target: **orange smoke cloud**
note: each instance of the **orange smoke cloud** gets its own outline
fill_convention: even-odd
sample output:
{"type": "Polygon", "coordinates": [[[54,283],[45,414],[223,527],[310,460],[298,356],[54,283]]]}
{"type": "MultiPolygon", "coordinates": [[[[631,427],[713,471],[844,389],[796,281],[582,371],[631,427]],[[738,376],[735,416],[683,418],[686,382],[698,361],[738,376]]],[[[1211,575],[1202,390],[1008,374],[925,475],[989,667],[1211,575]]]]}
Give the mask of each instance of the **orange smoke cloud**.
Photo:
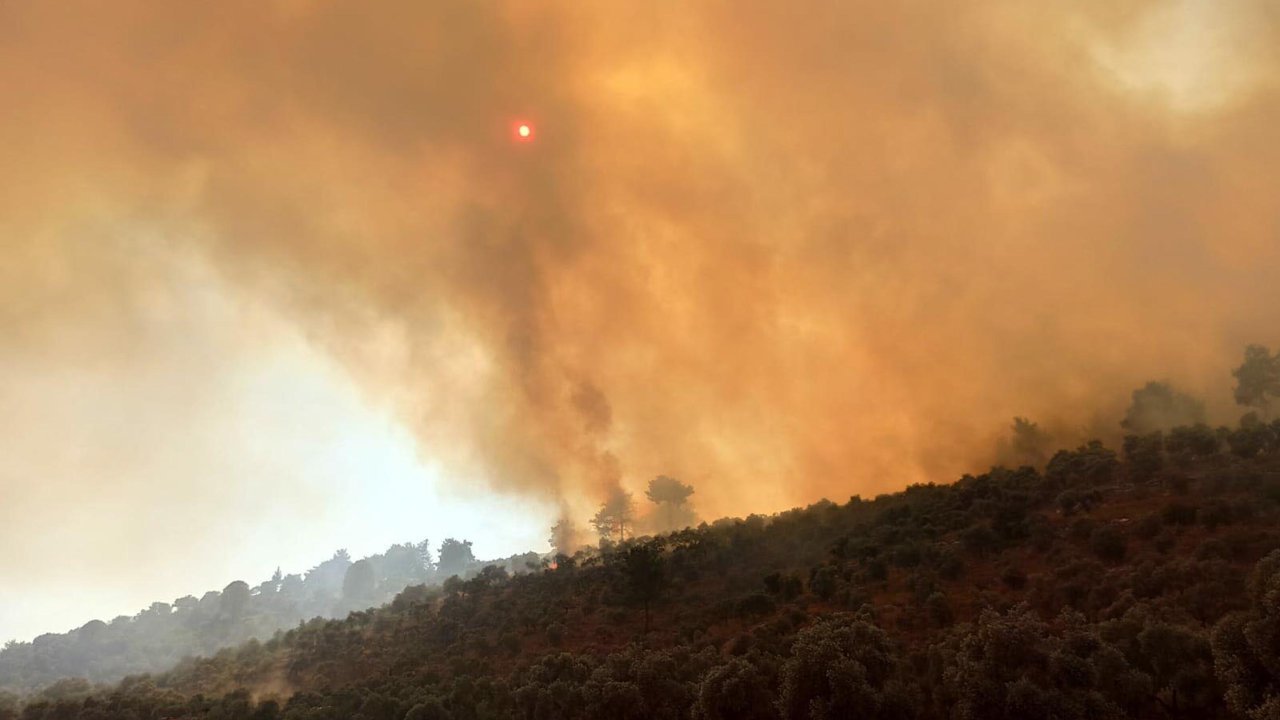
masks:
{"type": "Polygon", "coordinates": [[[1015,414],[1034,417],[1069,438],[1087,433],[1096,413],[1116,420],[1131,388],[1152,377],[1169,377],[1228,413],[1228,369],[1246,342],[1273,342],[1280,323],[1280,69],[1276,17],[1263,2],[1218,9],[1232,54],[1187,45],[1189,67],[1217,58],[1203,85],[1181,84],[1176,104],[1143,63],[1153,3],[999,2],[941,8],[935,3],[817,2],[595,3],[559,2],[297,2],[9,4],[0,9],[1,144],[0,229],[6,238],[0,320],[21,346],[58,354],[68,331],[101,354],[127,345],[134,297],[155,282],[140,265],[98,261],[100,234],[157,236],[200,253],[243,291],[279,303],[374,396],[391,403],[460,481],[565,499],[580,515],[617,483],[633,488],[661,473],[693,482],[704,517],[946,480],[989,460],[995,437],[1015,414]],[[512,142],[516,117],[537,127],[537,142],[512,142]],[[1240,78],[1224,95],[1214,73],[1240,78]]]}

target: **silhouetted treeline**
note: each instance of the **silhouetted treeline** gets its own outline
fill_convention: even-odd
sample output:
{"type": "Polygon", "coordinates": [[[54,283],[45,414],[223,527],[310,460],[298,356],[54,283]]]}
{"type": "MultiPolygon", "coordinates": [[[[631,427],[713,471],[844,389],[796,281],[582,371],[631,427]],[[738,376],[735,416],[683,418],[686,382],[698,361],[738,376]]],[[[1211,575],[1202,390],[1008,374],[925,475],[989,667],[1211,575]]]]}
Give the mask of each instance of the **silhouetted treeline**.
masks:
{"type": "Polygon", "coordinates": [[[282,575],[279,570],[270,578],[252,587],[241,580],[230,583],[223,590],[179,598],[170,603],[156,602],[132,617],[122,615],[107,623],[96,619],[69,633],[40,635],[31,642],[9,642],[0,651],[0,690],[28,691],[74,676],[97,682],[113,682],[134,673],[166,671],[187,656],[210,655],[253,638],[270,638],[277,630],[292,627],[307,619],[341,617],[353,610],[381,605],[409,586],[438,583],[453,575],[470,576],[487,565],[499,565],[512,572],[526,571],[541,560],[534,552],[482,564],[473,556],[470,542],[448,538],[441,544],[439,562],[434,560],[427,542],[397,544],[380,553],[353,562],[345,549],[303,574],[282,575]]]}

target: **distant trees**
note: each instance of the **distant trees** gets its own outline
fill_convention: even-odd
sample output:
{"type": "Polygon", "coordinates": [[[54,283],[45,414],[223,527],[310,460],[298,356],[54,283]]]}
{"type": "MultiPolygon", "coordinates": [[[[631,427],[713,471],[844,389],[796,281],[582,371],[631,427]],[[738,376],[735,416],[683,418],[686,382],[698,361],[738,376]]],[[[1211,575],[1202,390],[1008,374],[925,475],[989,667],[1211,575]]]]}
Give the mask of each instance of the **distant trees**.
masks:
{"type": "Polygon", "coordinates": [[[647,499],[656,506],[650,519],[650,524],[655,532],[667,532],[686,528],[696,523],[697,517],[689,504],[689,498],[694,492],[693,487],[669,476],[660,475],[649,482],[645,494],[647,499]]]}
{"type": "Polygon", "coordinates": [[[475,561],[471,541],[460,541],[453,538],[448,538],[442,542],[439,550],[439,561],[438,566],[441,577],[464,576],[469,568],[475,561]]]}
{"type": "Polygon", "coordinates": [[[1241,458],[1247,459],[1255,457],[1260,453],[1269,451],[1276,447],[1280,436],[1280,421],[1275,421],[1270,424],[1263,423],[1258,418],[1256,413],[1251,412],[1244,417],[1239,427],[1229,432],[1226,438],[1231,453],[1241,458]]]}
{"type": "Polygon", "coordinates": [[[1176,390],[1170,383],[1153,381],[1132,392],[1132,402],[1120,424],[1128,432],[1139,435],[1145,435],[1183,425],[1194,425],[1206,421],[1203,403],[1191,396],[1176,390]]]}
{"type": "Polygon", "coordinates": [[[1272,399],[1280,398],[1280,352],[1273,356],[1266,346],[1250,345],[1245,350],[1243,364],[1231,372],[1237,381],[1233,396],[1239,405],[1253,408],[1259,412],[1263,419],[1270,419],[1270,411],[1272,399]]]}
{"type": "Polygon", "coordinates": [[[402,588],[410,585],[423,583],[428,580],[432,566],[432,556],[428,541],[424,540],[418,544],[408,543],[392,545],[383,555],[379,564],[384,583],[392,587],[402,588]]]}
{"type": "Polygon", "coordinates": [[[634,505],[631,494],[624,491],[621,487],[617,487],[610,494],[591,521],[593,527],[599,535],[602,544],[619,543],[625,540],[634,523],[634,505]]]}
{"type": "Polygon", "coordinates": [[[330,559],[313,568],[306,573],[305,582],[315,588],[319,588],[326,594],[335,594],[340,590],[347,569],[352,562],[349,553],[344,549],[339,549],[330,559]]]}
{"type": "Polygon", "coordinates": [[[578,528],[566,510],[562,510],[556,524],[552,526],[548,541],[553,551],[558,555],[570,556],[578,547],[578,528]]]}
{"type": "Polygon", "coordinates": [[[349,566],[345,575],[342,590],[342,599],[347,606],[353,608],[366,606],[374,601],[377,579],[373,565],[368,558],[357,561],[349,566]]]}
{"type": "Polygon", "coordinates": [[[1080,485],[1099,485],[1112,481],[1119,464],[1115,452],[1107,448],[1099,441],[1093,440],[1075,450],[1061,450],[1054,454],[1045,470],[1045,475],[1055,489],[1063,489],[1080,485]]]}
{"type": "Polygon", "coordinates": [[[1164,438],[1162,432],[1157,431],[1144,435],[1128,434],[1123,438],[1122,450],[1126,463],[1129,479],[1136,482],[1148,482],[1164,467],[1164,438]]]}
{"type": "Polygon", "coordinates": [[[1178,465],[1185,465],[1193,460],[1212,456],[1218,453],[1221,444],[1218,435],[1207,425],[1201,423],[1196,425],[1175,427],[1169,433],[1165,441],[1165,449],[1178,465]]]}
{"type": "Polygon", "coordinates": [[[1052,447],[1052,437],[1036,423],[1024,417],[1015,417],[1010,428],[1010,437],[1001,440],[997,447],[997,460],[1000,464],[1015,468],[1025,465],[1041,468],[1049,458],[1052,447]]]}
{"type": "MultiPolygon", "coordinates": [[[[697,517],[688,500],[694,492],[693,487],[670,476],[661,475],[648,482],[644,496],[655,506],[652,512],[637,522],[636,509],[632,494],[619,487],[612,489],[590,521],[602,547],[622,543],[635,534],[637,524],[654,533],[667,533],[688,528],[697,522],[697,517]]],[[[558,553],[567,555],[577,549],[577,530],[568,514],[563,512],[551,531],[549,542],[558,553]]]]}
{"type": "Polygon", "coordinates": [[[247,583],[240,581],[234,581],[226,586],[220,595],[220,612],[224,617],[235,619],[243,616],[250,600],[250,589],[247,583]]]}
{"type": "MultiPolygon", "coordinates": [[[[31,691],[64,677],[81,676],[93,682],[114,682],[130,674],[157,672],[170,668],[187,656],[209,655],[256,637],[266,643],[277,630],[286,630],[312,618],[342,617],[353,611],[378,606],[404,594],[400,607],[417,604],[428,590],[422,586],[442,578],[433,565],[431,548],[425,541],[392,545],[382,554],[374,554],[353,563],[350,554],[342,549],[304,575],[275,572],[257,584],[235,581],[222,590],[180,597],[171,603],[155,602],[132,617],[121,616],[108,623],[94,620],[67,634],[47,634],[34,643],[11,643],[0,649],[0,689],[31,691]],[[408,587],[418,588],[414,593],[402,593],[408,587]]],[[[538,556],[530,553],[497,560],[494,564],[512,572],[529,572],[531,561],[536,568],[538,556]]],[[[460,558],[464,575],[479,565],[470,552],[470,544],[455,540],[460,558]]]]}

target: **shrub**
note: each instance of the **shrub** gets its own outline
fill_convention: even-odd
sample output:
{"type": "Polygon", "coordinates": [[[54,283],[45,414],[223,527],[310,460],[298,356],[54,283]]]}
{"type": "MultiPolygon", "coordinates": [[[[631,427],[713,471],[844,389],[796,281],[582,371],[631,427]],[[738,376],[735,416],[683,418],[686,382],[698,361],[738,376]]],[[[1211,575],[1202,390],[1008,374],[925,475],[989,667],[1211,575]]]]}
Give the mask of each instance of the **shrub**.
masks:
{"type": "Polygon", "coordinates": [[[1220,500],[1216,500],[1208,502],[1198,514],[1200,522],[1211,531],[1215,530],[1220,526],[1231,524],[1234,520],[1233,507],[1220,500]]]}
{"type": "Polygon", "coordinates": [[[978,555],[985,555],[996,547],[997,539],[994,533],[985,525],[975,525],[964,531],[961,536],[961,540],[966,549],[978,555]]]}
{"type": "Polygon", "coordinates": [[[767,595],[760,593],[753,593],[739,599],[736,604],[736,610],[739,615],[765,615],[774,612],[776,608],[775,602],[767,595]]]}
{"type": "Polygon", "coordinates": [[[954,613],[947,597],[942,591],[935,591],[927,597],[926,604],[930,617],[935,624],[941,627],[946,627],[951,625],[954,621],[954,613]]]}
{"type": "Polygon", "coordinates": [[[882,560],[877,558],[868,562],[865,569],[868,580],[880,582],[887,580],[888,576],[888,565],[882,560]]]}
{"type": "Polygon", "coordinates": [[[1069,528],[1069,533],[1072,539],[1080,541],[1088,539],[1098,525],[1094,520],[1087,518],[1079,518],[1072,523],[1069,528]]]}
{"type": "Polygon", "coordinates": [[[791,574],[784,575],[776,572],[764,577],[764,583],[766,590],[769,594],[778,596],[785,601],[789,601],[799,596],[803,589],[801,579],[791,574]]]}
{"type": "Polygon", "coordinates": [[[1122,449],[1127,465],[1129,477],[1136,482],[1146,482],[1153,478],[1163,467],[1163,436],[1159,431],[1145,435],[1128,435],[1123,440],[1122,449]]]}
{"type": "Polygon", "coordinates": [[[1210,538],[1203,541],[1197,548],[1195,554],[1195,558],[1199,560],[1224,559],[1222,560],[1230,559],[1232,553],[1229,547],[1223,540],[1215,538],[1210,538]]]}
{"type": "Polygon", "coordinates": [[[1091,488],[1073,487],[1062,492],[1057,498],[1057,502],[1061,511],[1064,516],[1070,516],[1079,511],[1088,513],[1102,500],[1100,492],[1091,488]]]}
{"type": "Polygon", "coordinates": [[[1096,556],[1106,561],[1117,562],[1125,557],[1127,544],[1125,537],[1116,526],[1107,525],[1096,528],[1090,536],[1090,547],[1096,556]]]}
{"type": "Polygon", "coordinates": [[[1000,577],[1003,584],[1012,589],[1019,590],[1026,586],[1028,579],[1027,574],[1022,569],[1015,566],[1009,566],[1003,570],[1000,577]]]}
{"type": "Polygon", "coordinates": [[[1217,454],[1219,449],[1219,439],[1212,429],[1203,423],[1199,423],[1191,426],[1183,426],[1175,428],[1170,432],[1165,445],[1169,453],[1180,463],[1185,463],[1198,458],[1208,457],[1217,454]]]}
{"type": "Polygon", "coordinates": [[[1166,525],[1178,525],[1185,526],[1194,524],[1197,518],[1198,510],[1195,506],[1176,502],[1166,505],[1162,512],[1162,517],[1166,525]]]}
{"type": "Polygon", "coordinates": [[[810,579],[810,589],[812,593],[823,600],[829,600],[837,589],[837,576],[835,568],[825,565],[812,569],[810,579]]]}
{"type": "Polygon", "coordinates": [[[1164,525],[1161,516],[1153,513],[1145,516],[1134,525],[1134,534],[1138,537],[1145,539],[1150,539],[1156,536],[1164,525]]]}
{"type": "Polygon", "coordinates": [[[561,647],[567,629],[562,623],[554,622],[547,626],[546,631],[546,638],[550,645],[557,648],[561,647]]]}
{"type": "Polygon", "coordinates": [[[946,550],[939,558],[936,564],[939,576],[947,580],[956,580],[963,574],[964,568],[964,561],[954,551],[946,550]]]}

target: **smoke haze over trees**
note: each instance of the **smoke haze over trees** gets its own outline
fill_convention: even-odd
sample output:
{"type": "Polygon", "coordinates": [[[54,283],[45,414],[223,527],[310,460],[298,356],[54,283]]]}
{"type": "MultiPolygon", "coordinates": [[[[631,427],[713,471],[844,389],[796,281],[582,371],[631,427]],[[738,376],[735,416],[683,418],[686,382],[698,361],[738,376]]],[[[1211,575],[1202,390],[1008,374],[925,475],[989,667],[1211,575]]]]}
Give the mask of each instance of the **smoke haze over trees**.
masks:
{"type": "MultiPolygon", "coordinates": [[[[18,392],[71,371],[128,380],[134,397],[174,392],[173,376],[139,367],[139,357],[161,357],[176,377],[223,377],[190,342],[165,356],[161,345],[210,286],[297,327],[463,483],[564,502],[582,525],[622,475],[641,485],[664,471],[697,482],[699,509],[711,517],[808,501],[851,480],[871,493],[987,465],[999,427],[1014,415],[1033,418],[1062,442],[1085,442],[1092,412],[1119,413],[1121,393],[1154,376],[1197,396],[1217,396],[1241,346],[1279,328],[1277,213],[1277,31],[1267,2],[1139,4],[1122,13],[1103,0],[964,5],[940,14],[922,5],[847,1],[799,13],[780,2],[657,5],[609,2],[393,2],[363,13],[347,2],[193,3],[156,12],[150,2],[7,5],[2,104],[22,108],[0,132],[6,155],[0,189],[6,280],[0,294],[5,432],[22,458],[50,457],[62,437],[35,418],[106,412],[18,392]],[[509,124],[519,117],[537,125],[537,142],[512,145],[509,124]],[[1178,63],[1149,55],[1177,36],[1178,63]],[[1188,73],[1172,86],[1166,67],[1188,73]]],[[[195,426],[214,421],[237,384],[186,384],[195,426]]],[[[93,478],[59,468],[61,497],[101,497],[93,478]]],[[[131,443],[108,437],[92,448],[102,462],[133,460],[131,443]]],[[[166,436],[181,421],[137,415],[135,436],[166,436]]],[[[230,338],[251,359],[272,347],[269,331],[230,338]]],[[[0,482],[25,503],[54,503],[7,474],[0,482]]],[[[203,497],[173,462],[173,493],[203,497]]],[[[28,533],[24,520],[1,532],[28,533]]]]}
{"type": "MultiPolygon", "coordinates": [[[[300,669],[297,715],[482,715],[518,691],[528,713],[621,715],[642,680],[676,663],[685,674],[651,692],[671,703],[648,714],[737,713],[745,684],[770,688],[764,712],[893,715],[904,677],[927,677],[919,696],[975,715],[1035,714],[1037,696],[1065,715],[1142,705],[1116,687],[1051,687],[1021,666],[1073,669],[1073,677],[1132,679],[1066,608],[1098,625],[1103,605],[1080,596],[1111,569],[1176,550],[1196,564],[1168,580],[1175,617],[1132,621],[1180,651],[1192,680],[1137,652],[1137,636],[1105,640],[1148,680],[1133,680],[1145,708],[1225,696],[1209,678],[1203,632],[1188,640],[1163,625],[1202,629],[1222,619],[1212,596],[1265,557],[1266,532],[1199,552],[1202,536],[1237,511],[1206,505],[1265,501],[1275,439],[1280,362],[1280,25],[1273,0],[780,1],[654,3],[634,0],[155,0],[0,2],[0,627],[29,627],[46,606],[148,608],[126,628],[201,619],[156,658],[261,634],[296,611],[339,617],[192,667],[300,669]],[[715,615],[752,632],[707,651],[695,620],[655,616],[649,634],[684,632],[665,645],[680,661],[615,645],[596,655],[518,665],[522,644],[579,641],[575,617],[514,617],[487,602],[543,582],[598,624],[615,610],[624,625],[639,597],[611,553],[661,529],[698,547],[674,562],[692,584],[723,569],[696,554],[748,556],[771,538],[764,519],[714,528],[713,520],[940,483],[1004,463],[1013,474],[991,473],[947,495],[948,517],[908,503],[910,518],[841,515],[852,556],[753,568],[715,615]],[[511,664],[411,692],[387,663],[386,684],[341,696],[328,680],[368,638],[431,629],[386,652],[470,663],[504,656],[511,664]],[[430,512],[452,512],[453,507],[505,508],[481,514],[487,533],[422,529],[455,541],[429,555],[415,545],[383,555],[383,564],[335,556],[310,579],[288,574],[265,585],[229,581],[339,544],[359,555],[416,534],[384,531],[430,512]],[[893,628],[841,595],[935,571],[894,590],[919,601],[919,617],[982,629],[929,640],[927,659],[893,654],[893,628]],[[976,593],[1041,595],[1041,615],[951,605],[948,565],[929,554],[944,539],[986,564],[976,593]],[[583,588],[546,573],[472,574],[497,535],[551,546],[586,577],[583,588]],[[1170,494],[1150,539],[1094,515],[1147,501],[1114,488],[1170,494]],[[842,603],[830,642],[790,612],[842,603]],[[988,643],[1037,635],[1020,664],[989,661],[988,643]],[[1058,547],[1063,577],[1017,562],[1022,548],[1058,547]],[[216,595],[152,605],[153,588],[221,587],[216,595]],[[441,584],[407,593],[399,608],[366,613],[388,587],[441,584]],[[322,587],[323,608],[260,605],[322,587]],[[430,485],[458,503],[443,511],[414,491],[430,485]],[[812,672],[831,667],[847,696],[812,672]]],[[[124,698],[154,710],[173,698],[146,682],[125,685],[124,698]]],[[[1138,570],[1114,580],[1139,603],[1162,597],[1138,570]]],[[[1270,713],[1271,692],[1237,692],[1239,712],[1270,713]]],[[[1232,610],[1251,614],[1239,627],[1272,628],[1263,600],[1232,610]]],[[[234,717],[258,699],[235,696],[213,711],[234,717]]],[[[1236,651],[1240,673],[1252,672],[1254,649],[1236,651]]]]}
{"type": "Polygon", "coordinates": [[[1264,420],[1270,420],[1272,413],[1272,402],[1280,398],[1280,355],[1273,356],[1265,346],[1251,345],[1246,348],[1243,363],[1232,372],[1237,382],[1234,393],[1235,400],[1239,405],[1254,408],[1264,420]]]}
{"type": "MultiPolygon", "coordinates": [[[[205,658],[184,660],[169,672],[138,676],[105,687],[68,677],[21,698],[0,693],[0,720],[85,720],[114,717],[304,720],[461,718],[598,720],[624,718],[807,720],[826,718],[1194,718],[1263,720],[1279,702],[1280,614],[1280,420],[1256,452],[1240,453],[1235,438],[1261,426],[1219,427],[1203,443],[1192,425],[1152,433],[1120,454],[1098,442],[1054,452],[1045,469],[1000,467],[944,485],[924,484],[869,500],[826,501],[772,515],[722,520],[669,534],[603,541],[551,566],[534,562],[485,566],[436,586],[411,586],[382,607],[332,620],[316,619],[205,658]]],[[[307,574],[322,577],[343,566],[343,597],[366,590],[389,557],[413,545],[355,562],[341,554],[307,574]]],[[[232,583],[210,607],[218,623],[250,613],[257,598],[244,583],[232,583]]],[[[92,622],[59,642],[100,645],[111,628],[92,622]]],[[[441,556],[466,556],[466,543],[453,541],[441,556]]],[[[655,485],[685,499],[688,488],[664,481],[655,485]]]]}
{"type": "Polygon", "coordinates": [[[1121,422],[1121,426],[1129,433],[1143,435],[1170,429],[1179,426],[1204,423],[1206,418],[1203,402],[1173,388],[1168,382],[1150,382],[1132,393],[1132,403],[1121,422]]]}
{"type": "Polygon", "coordinates": [[[531,553],[481,563],[471,553],[471,542],[446,539],[440,547],[440,565],[433,562],[428,542],[395,544],[384,553],[353,561],[346,550],[338,550],[331,558],[301,574],[282,575],[278,569],[272,577],[253,587],[243,581],[234,581],[220,591],[208,591],[198,598],[188,595],[169,602],[156,602],[133,617],[121,616],[107,622],[95,619],[66,634],[45,633],[29,643],[9,642],[0,652],[0,690],[29,691],[68,677],[81,677],[97,682],[113,682],[127,675],[167,670],[183,658],[211,654],[253,638],[268,640],[277,630],[287,629],[312,618],[332,618],[387,603],[407,587],[427,584],[438,585],[454,575],[468,577],[491,565],[512,572],[525,572],[539,564],[539,555],[531,553]]]}
{"type": "Polygon", "coordinates": [[[644,495],[654,506],[648,518],[648,524],[653,532],[668,532],[678,530],[695,525],[698,517],[691,506],[689,498],[695,493],[693,487],[674,478],[661,474],[649,482],[644,495]]]}

